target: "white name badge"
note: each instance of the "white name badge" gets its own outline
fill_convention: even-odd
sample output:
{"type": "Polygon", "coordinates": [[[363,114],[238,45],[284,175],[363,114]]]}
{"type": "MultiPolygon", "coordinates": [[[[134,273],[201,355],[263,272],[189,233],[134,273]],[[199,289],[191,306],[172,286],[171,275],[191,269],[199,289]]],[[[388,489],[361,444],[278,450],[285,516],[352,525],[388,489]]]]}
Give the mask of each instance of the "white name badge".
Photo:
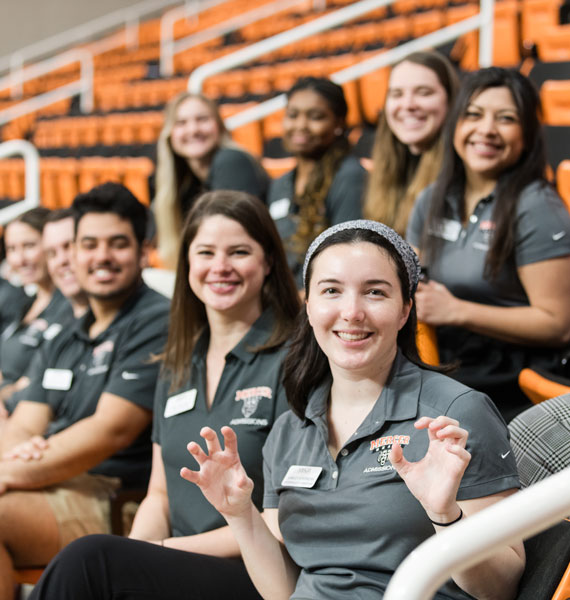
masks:
{"type": "Polygon", "coordinates": [[[57,336],[61,331],[62,329],[62,325],[58,323],[53,323],[53,324],[49,326],[47,330],[44,332],[43,336],[45,340],[50,340],[57,336]]]}
{"type": "Polygon", "coordinates": [[[312,488],[315,484],[319,476],[322,471],[322,467],[314,467],[308,466],[292,465],[288,470],[281,484],[282,486],[293,487],[312,488]]]}
{"type": "Polygon", "coordinates": [[[195,405],[197,393],[196,388],[170,397],[167,400],[164,413],[164,418],[168,418],[193,409],[195,405]]]}
{"type": "Polygon", "coordinates": [[[274,202],[269,205],[269,212],[274,221],[285,217],[288,215],[291,202],[289,198],[283,198],[274,202]]]}
{"type": "Polygon", "coordinates": [[[441,219],[433,232],[436,236],[452,242],[457,241],[459,237],[462,227],[461,223],[457,221],[448,219],[441,219]]]}
{"type": "Polygon", "coordinates": [[[42,386],[44,389],[51,390],[68,391],[71,387],[73,376],[73,372],[68,369],[61,369],[49,368],[44,371],[42,382],[42,386]]]}

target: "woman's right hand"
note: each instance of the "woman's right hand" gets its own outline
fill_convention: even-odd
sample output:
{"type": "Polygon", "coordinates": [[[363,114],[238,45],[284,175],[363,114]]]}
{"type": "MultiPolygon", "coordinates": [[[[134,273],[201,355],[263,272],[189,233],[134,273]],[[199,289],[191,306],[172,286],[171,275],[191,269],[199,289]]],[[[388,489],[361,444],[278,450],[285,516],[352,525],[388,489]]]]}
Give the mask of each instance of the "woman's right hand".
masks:
{"type": "Polygon", "coordinates": [[[236,433],[229,427],[225,426],[221,430],[224,440],[224,447],[222,451],[216,432],[207,426],[201,429],[200,434],[206,441],[208,455],[196,442],[190,442],[187,447],[189,452],[198,463],[200,467],[199,471],[193,471],[185,467],[181,469],[180,475],[188,481],[197,484],[206,498],[223,517],[234,517],[249,511],[251,504],[251,496],[254,483],[247,475],[241,463],[238,452],[236,433]]]}

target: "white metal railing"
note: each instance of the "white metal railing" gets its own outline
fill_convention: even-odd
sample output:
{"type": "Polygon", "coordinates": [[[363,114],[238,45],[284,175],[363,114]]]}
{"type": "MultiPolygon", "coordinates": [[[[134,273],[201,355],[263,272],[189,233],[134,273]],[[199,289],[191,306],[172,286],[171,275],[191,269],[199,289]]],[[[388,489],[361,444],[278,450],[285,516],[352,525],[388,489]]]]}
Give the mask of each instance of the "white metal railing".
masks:
{"type": "Polygon", "coordinates": [[[197,45],[237,30],[247,25],[269,16],[275,15],[281,11],[297,4],[305,4],[307,0],[276,0],[234,17],[182,39],[174,41],[173,34],[173,26],[175,21],[179,19],[183,9],[174,9],[163,16],[164,26],[161,33],[160,64],[160,72],[162,76],[171,76],[174,72],[174,56],[197,45]]]}
{"type": "MultiPolygon", "coordinates": [[[[386,52],[381,52],[363,61],[332,74],[331,79],[337,83],[342,84],[358,78],[369,73],[397,62],[413,52],[437,46],[453,40],[481,26],[483,10],[479,14],[422,37],[403,44],[386,52]]],[[[281,94],[238,113],[226,119],[225,124],[230,131],[248,123],[258,120],[286,106],[286,94],[281,94]]],[[[486,55],[486,51],[481,52],[481,41],[479,62],[481,66],[491,65],[491,61],[486,55]]],[[[482,4],[493,4],[493,0],[482,0],[482,4]]]]}
{"type": "Polygon", "coordinates": [[[168,76],[173,74],[172,62],[174,54],[180,51],[178,43],[174,39],[174,26],[176,22],[185,19],[198,18],[199,12],[206,10],[226,1],[227,0],[195,0],[193,4],[188,2],[183,6],[179,6],[168,11],[163,14],[160,21],[160,71],[163,76],[168,76]]]}
{"type": "Polygon", "coordinates": [[[403,561],[394,574],[384,596],[384,600],[430,600],[441,585],[455,572],[459,572],[483,561],[494,553],[497,548],[529,537],[551,526],[570,514],[570,466],[562,471],[513,495],[429,538],[418,547],[403,561]]]}
{"type": "Polygon", "coordinates": [[[12,72],[10,75],[0,78],[0,90],[10,86],[12,94],[22,94],[24,81],[25,82],[45,74],[56,70],[67,65],[79,62],[80,66],[80,79],[82,83],[81,105],[84,111],[91,111],[93,107],[92,89],[93,87],[93,58],[92,53],[84,49],[73,49],[25,68],[12,72]]]}
{"type": "Polygon", "coordinates": [[[144,0],[135,5],[112,12],[53,36],[29,45],[15,52],[0,58],[0,73],[21,68],[25,62],[46,56],[76,43],[82,43],[87,39],[123,24],[128,32],[127,37],[131,44],[136,45],[138,38],[138,26],[140,18],[162,10],[164,7],[178,3],[183,0],[144,0]]]}
{"type": "MultiPolygon", "coordinates": [[[[362,0],[295,28],[266,39],[201,66],[193,71],[188,81],[188,90],[193,93],[200,93],[204,82],[208,77],[246,63],[262,55],[353,19],[378,7],[391,4],[394,0],[362,0]]],[[[402,45],[387,52],[380,52],[372,58],[333,74],[331,78],[338,83],[345,83],[380,68],[394,63],[414,51],[441,45],[475,29],[479,29],[479,63],[481,67],[492,65],[493,41],[493,16],[494,0],[481,0],[480,12],[474,16],[402,45]]],[[[229,130],[260,119],[284,107],[286,103],[286,94],[282,94],[228,118],[225,122],[229,130]]]]}
{"type": "Polygon", "coordinates": [[[22,155],[25,162],[25,187],[26,197],[21,201],[16,202],[12,205],[5,207],[0,210],[0,224],[4,225],[28,210],[39,205],[40,197],[39,166],[39,154],[34,145],[27,141],[23,140],[11,140],[0,144],[0,159],[3,158],[16,155],[22,155]]]}

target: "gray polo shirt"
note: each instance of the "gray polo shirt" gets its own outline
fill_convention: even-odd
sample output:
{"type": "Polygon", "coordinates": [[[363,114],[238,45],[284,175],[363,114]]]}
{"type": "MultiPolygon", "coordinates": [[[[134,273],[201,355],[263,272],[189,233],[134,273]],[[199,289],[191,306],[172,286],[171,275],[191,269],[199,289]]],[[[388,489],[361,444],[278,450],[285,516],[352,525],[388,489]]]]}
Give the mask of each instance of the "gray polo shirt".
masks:
{"type": "MultiPolygon", "coordinates": [[[[406,459],[416,461],[425,456],[428,446],[428,433],[414,429],[414,422],[421,416],[435,417],[446,415],[458,420],[469,432],[467,447],[472,456],[458,491],[458,500],[477,498],[519,487],[516,466],[509,443],[507,428],[489,398],[443,375],[418,368],[398,353],[389,379],[373,409],[334,460],[327,447],[328,431],[326,415],[331,382],[327,380],[311,394],[303,421],[289,411],[278,420],[264,448],[265,508],[278,508],[280,528],[291,557],[302,568],[293,599],[343,600],[348,597],[363,600],[376,600],[382,596],[391,575],[407,555],[434,532],[426,513],[393,468],[387,456],[395,440],[402,445],[406,459]],[[322,468],[313,487],[305,488],[288,485],[284,478],[292,465],[322,468]]],[[[470,598],[451,581],[441,588],[439,598],[470,598]]]]}
{"type": "Polygon", "coordinates": [[[59,334],[64,327],[71,324],[74,318],[71,304],[59,291],[55,289],[49,303],[41,313],[29,323],[23,323],[21,319],[23,318],[33,302],[33,297],[24,303],[19,317],[6,327],[2,333],[0,345],[0,364],[3,378],[2,385],[13,383],[26,373],[30,364],[38,349],[44,341],[52,339],[59,334]]]}
{"type": "MultiPolygon", "coordinates": [[[[465,227],[461,224],[460,211],[462,200],[461,195],[451,195],[446,202],[447,217],[431,235],[441,238],[441,249],[435,261],[428,265],[430,278],[443,284],[456,296],[462,299],[497,306],[529,306],[529,300],[518,277],[517,268],[528,264],[570,255],[570,215],[551,186],[535,182],[523,190],[517,205],[514,254],[506,263],[496,279],[490,280],[483,276],[486,257],[494,229],[493,212],[497,198],[492,194],[479,202],[465,227]]],[[[437,327],[437,335],[441,359],[445,362],[461,360],[461,368],[452,375],[461,381],[490,395],[508,420],[531,404],[518,388],[517,377],[521,369],[532,364],[551,370],[556,368],[559,350],[551,348],[540,348],[508,343],[455,327],[437,327]]],[[[422,234],[429,210],[432,187],[420,194],[412,212],[408,226],[407,239],[413,245],[421,248],[422,234]]]]}
{"type": "Polygon", "coordinates": [[[215,152],[206,181],[202,183],[195,179],[189,184],[183,185],[180,192],[181,198],[181,206],[183,217],[187,214],[198,195],[206,191],[215,190],[229,190],[244,191],[257,197],[265,203],[269,181],[269,177],[261,165],[248,153],[240,149],[223,147],[215,152]]]}
{"type": "MultiPolygon", "coordinates": [[[[90,311],[69,328],[41,348],[41,361],[36,362],[30,385],[24,390],[23,399],[49,405],[53,412],[51,434],[55,433],[94,413],[101,395],[107,391],[150,411],[153,407],[153,397],[160,364],[150,359],[162,352],[167,333],[169,301],[142,283],[125,303],[109,327],[95,338],[89,338],[88,331],[95,318],[90,311]]],[[[131,446],[118,452],[92,469],[91,473],[120,477],[125,487],[147,485],[150,468],[150,427],[131,446]]]]}
{"type": "Polygon", "coordinates": [[[254,483],[254,502],[260,508],[263,488],[262,469],[262,447],[276,418],[288,408],[281,381],[282,361],[285,354],[285,348],[259,352],[252,351],[255,347],[263,344],[272,333],[274,318],[270,311],[265,311],[242,340],[228,353],[212,406],[208,409],[206,403],[206,357],[209,335],[207,331],[202,335],[193,354],[190,378],[186,385],[172,393],[169,389],[171,381],[162,377],[156,389],[153,434],[153,441],[161,446],[167,482],[172,536],[182,536],[196,534],[223,526],[226,522],[204,497],[199,488],[184,481],[178,473],[184,464],[195,470],[197,466],[185,447],[191,440],[206,446],[199,434],[202,427],[209,426],[218,433],[223,425],[230,425],[237,434],[241,461],[254,483]]]}
{"type": "MultiPolygon", "coordinates": [[[[362,203],[366,180],[366,171],[355,156],[347,156],[341,163],[338,170],[333,179],[325,201],[326,219],[329,225],[333,225],[346,221],[362,218],[362,203]]],[[[271,182],[268,197],[268,206],[281,237],[284,242],[291,239],[297,228],[295,216],[298,212],[299,208],[295,201],[295,185],[296,169],[271,182]]],[[[298,287],[302,288],[302,265],[304,257],[288,250],[287,255],[289,265],[295,276],[298,287]]]]}

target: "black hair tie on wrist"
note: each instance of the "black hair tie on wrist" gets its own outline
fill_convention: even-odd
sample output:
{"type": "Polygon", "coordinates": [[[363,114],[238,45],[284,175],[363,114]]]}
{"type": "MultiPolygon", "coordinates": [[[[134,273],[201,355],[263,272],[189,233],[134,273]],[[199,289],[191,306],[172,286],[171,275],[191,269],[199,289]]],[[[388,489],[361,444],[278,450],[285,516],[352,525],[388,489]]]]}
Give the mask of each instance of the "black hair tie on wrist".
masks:
{"type": "Polygon", "coordinates": [[[450,522],[444,523],[442,523],[436,522],[430,519],[430,522],[434,525],[441,527],[447,527],[452,525],[456,523],[461,520],[463,516],[463,512],[460,506],[460,513],[458,517],[454,520],[450,522]]]}

